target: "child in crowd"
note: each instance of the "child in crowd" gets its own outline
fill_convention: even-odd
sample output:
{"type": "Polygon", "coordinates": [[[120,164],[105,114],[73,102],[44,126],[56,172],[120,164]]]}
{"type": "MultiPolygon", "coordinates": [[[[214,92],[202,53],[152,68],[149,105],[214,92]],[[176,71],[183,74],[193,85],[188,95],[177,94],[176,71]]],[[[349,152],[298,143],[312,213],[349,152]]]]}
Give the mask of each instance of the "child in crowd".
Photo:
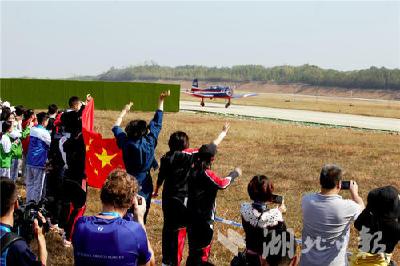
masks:
{"type": "Polygon", "coordinates": [[[49,116],[49,122],[46,128],[48,131],[52,132],[52,131],[54,127],[54,123],[58,114],[58,108],[56,104],[50,104],[48,107],[48,112],[47,112],[49,116]]]}
{"type": "Polygon", "coordinates": [[[20,131],[24,130],[22,128],[22,126],[23,116],[26,111],[26,109],[25,107],[21,105],[17,105],[16,107],[15,105],[15,110],[14,114],[15,114],[16,125],[16,129],[20,131]]]}
{"type": "MultiPolygon", "coordinates": [[[[164,184],[162,199],[162,205],[164,221],[162,236],[162,261],[164,265],[180,265],[183,253],[183,250],[186,237],[186,229],[188,221],[188,213],[187,209],[189,173],[199,149],[196,148],[192,149],[189,148],[189,137],[185,132],[177,131],[171,135],[168,143],[170,150],[161,158],[160,169],[155,190],[153,196],[157,197],[159,189],[164,184]]],[[[228,123],[224,128],[229,128],[228,123]]]]}
{"type": "Polygon", "coordinates": [[[2,176],[10,178],[11,176],[11,171],[10,171],[12,155],[12,151],[18,143],[18,140],[13,142],[11,141],[10,134],[12,131],[12,122],[8,121],[3,121],[2,126],[2,130],[0,136],[0,176],[2,176]]]}
{"type": "Polygon", "coordinates": [[[133,103],[128,104],[121,113],[114,125],[112,130],[117,141],[118,148],[122,149],[124,163],[128,173],[136,178],[141,188],[140,192],[138,193],[146,199],[147,210],[145,216],[145,222],[151,202],[151,196],[153,192],[153,185],[150,173],[151,168],[154,168],[155,162],[154,152],[157,145],[157,141],[162,127],[163,111],[164,99],[170,95],[169,91],[160,94],[158,108],[152,121],[147,126],[147,122],[143,120],[133,120],[128,123],[124,131],[120,126],[123,118],[130,109],[133,103]]]}
{"type": "Polygon", "coordinates": [[[188,173],[193,162],[193,158],[192,154],[196,153],[198,149],[189,149],[189,137],[185,132],[177,131],[171,135],[168,143],[170,150],[160,159],[160,168],[158,176],[157,183],[153,196],[157,198],[159,189],[164,184],[162,199],[162,207],[164,220],[162,234],[162,261],[163,265],[170,266],[180,265],[186,236],[187,217],[188,183],[188,173]]]}
{"type": "MultiPolygon", "coordinates": [[[[36,116],[33,110],[31,109],[27,109],[23,115],[23,118],[21,123],[22,129],[23,130],[24,130],[30,125],[36,126],[37,125],[37,121],[36,116]]],[[[28,151],[30,139],[30,138],[29,134],[25,139],[22,140],[23,156],[25,158],[26,158],[28,151]]],[[[24,163],[26,164],[26,160],[24,163]]]]}
{"type": "Polygon", "coordinates": [[[44,112],[40,112],[37,116],[38,125],[32,128],[30,132],[30,139],[29,148],[26,160],[26,182],[27,196],[26,198],[27,202],[32,201],[39,202],[43,195],[43,187],[45,179],[45,166],[47,159],[48,152],[51,140],[50,133],[45,129],[48,124],[49,116],[44,112]]]}
{"type": "MultiPolygon", "coordinates": [[[[82,113],[85,107],[85,103],[81,102],[80,98],[76,96],[69,97],[68,103],[70,108],[63,113],[60,118],[60,125],[58,120],[59,116],[56,116],[57,120],[55,121],[56,131],[58,127],[62,128],[63,139],[59,140],[62,149],[61,153],[65,163],[64,169],[65,168],[62,186],[63,193],[62,198],[62,210],[60,216],[59,226],[65,230],[64,247],[70,247],[74,225],[77,219],[84,214],[86,207],[86,195],[87,189],[85,169],[85,163],[86,149],[82,134],[82,113]]],[[[92,99],[89,93],[86,98],[86,103],[92,99]]]]}

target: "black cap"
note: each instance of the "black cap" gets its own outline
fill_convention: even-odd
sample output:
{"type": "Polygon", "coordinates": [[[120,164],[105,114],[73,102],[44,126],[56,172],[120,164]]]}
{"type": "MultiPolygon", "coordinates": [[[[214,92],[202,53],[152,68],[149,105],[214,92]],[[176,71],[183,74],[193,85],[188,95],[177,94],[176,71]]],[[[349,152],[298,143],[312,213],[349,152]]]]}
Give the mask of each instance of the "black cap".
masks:
{"type": "Polygon", "coordinates": [[[210,160],[216,155],[217,151],[217,147],[215,144],[211,143],[211,144],[202,145],[198,152],[198,155],[200,159],[205,160],[210,160]]]}
{"type": "Polygon", "coordinates": [[[400,204],[399,191],[395,187],[391,186],[384,186],[386,187],[381,187],[371,190],[368,195],[367,201],[368,201],[367,205],[367,209],[368,209],[374,213],[386,218],[396,218],[400,217],[400,204]]]}

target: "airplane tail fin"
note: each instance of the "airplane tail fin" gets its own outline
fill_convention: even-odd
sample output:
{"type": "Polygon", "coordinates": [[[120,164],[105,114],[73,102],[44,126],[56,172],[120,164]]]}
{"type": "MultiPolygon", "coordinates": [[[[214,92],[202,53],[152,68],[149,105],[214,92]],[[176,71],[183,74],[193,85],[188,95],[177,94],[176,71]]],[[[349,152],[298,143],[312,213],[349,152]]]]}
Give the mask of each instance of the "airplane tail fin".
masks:
{"type": "Polygon", "coordinates": [[[194,79],[192,83],[192,88],[198,88],[198,79],[194,79]]]}

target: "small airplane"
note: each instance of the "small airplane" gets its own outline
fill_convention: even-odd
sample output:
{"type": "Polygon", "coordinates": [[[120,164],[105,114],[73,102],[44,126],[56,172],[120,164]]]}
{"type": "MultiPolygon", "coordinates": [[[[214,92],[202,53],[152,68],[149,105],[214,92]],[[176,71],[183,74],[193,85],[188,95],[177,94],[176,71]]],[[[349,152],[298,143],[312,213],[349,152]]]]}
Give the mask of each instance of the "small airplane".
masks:
{"type": "Polygon", "coordinates": [[[222,85],[211,86],[207,88],[203,89],[199,88],[197,79],[193,79],[192,86],[190,91],[184,91],[184,93],[191,95],[194,97],[202,98],[200,104],[203,108],[205,105],[204,99],[207,98],[212,99],[216,98],[227,99],[228,101],[225,106],[225,108],[228,108],[231,104],[231,98],[235,99],[249,97],[258,95],[256,93],[240,94],[234,94],[234,88],[233,88],[229,86],[220,86],[222,85]]]}

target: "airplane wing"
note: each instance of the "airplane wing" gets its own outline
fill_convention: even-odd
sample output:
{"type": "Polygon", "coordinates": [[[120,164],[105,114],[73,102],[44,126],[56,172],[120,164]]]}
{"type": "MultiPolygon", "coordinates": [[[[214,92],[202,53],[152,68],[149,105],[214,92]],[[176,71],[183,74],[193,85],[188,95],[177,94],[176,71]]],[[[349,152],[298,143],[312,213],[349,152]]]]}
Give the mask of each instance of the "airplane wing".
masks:
{"type": "Polygon", "coordinates": [[[195,97],[199,97],[210,98],[214,97],[215,95],[212,94],[198,93],[186,92],[188,91],[184,92],[183,93],[191,95],[195,97]]]}
{"type": "Polygon", "coordinates": [[[255,96],[259,95],[256,93],[248,93],[246,94],[235,94],[231,97],[235,99],[241,98],[243,98],[255,96]]]}

